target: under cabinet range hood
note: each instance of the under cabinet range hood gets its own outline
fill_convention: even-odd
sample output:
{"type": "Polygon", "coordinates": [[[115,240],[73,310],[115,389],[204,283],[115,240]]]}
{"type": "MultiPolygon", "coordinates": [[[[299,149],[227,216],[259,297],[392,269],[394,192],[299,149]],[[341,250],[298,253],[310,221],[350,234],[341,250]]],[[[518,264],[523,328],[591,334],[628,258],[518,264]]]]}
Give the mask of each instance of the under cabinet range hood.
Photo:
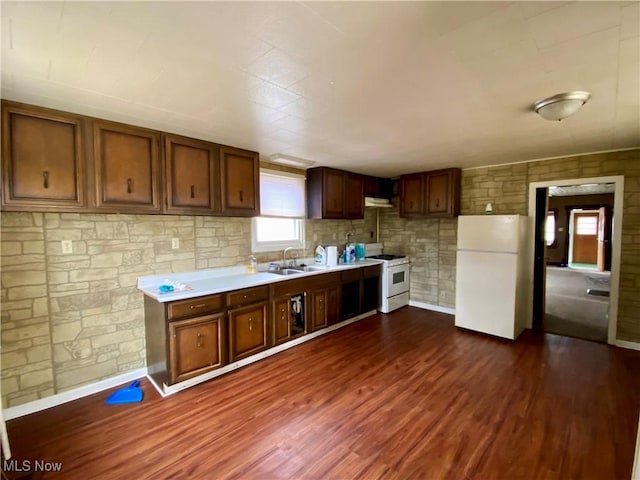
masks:
{"type": "Polygon", "coordinates": [[[364,205],[365,207],[388,208],[393,207],[390,200],[385,198],[369,197],[364,196],[364,205]]]}

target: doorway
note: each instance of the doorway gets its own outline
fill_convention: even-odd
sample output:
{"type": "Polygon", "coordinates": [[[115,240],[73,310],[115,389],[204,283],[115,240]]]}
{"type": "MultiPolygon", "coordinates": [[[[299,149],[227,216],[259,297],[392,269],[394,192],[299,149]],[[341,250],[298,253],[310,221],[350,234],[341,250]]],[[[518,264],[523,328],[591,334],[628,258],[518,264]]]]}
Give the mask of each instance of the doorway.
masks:
{"type": "Polygon", "coordinates": [[[569,223],[570,227],[569,234],[569,266],[576,268],[598,269],[600,271],[604,271],[604,262],[605,246],[604,239],[599,239],[599,234],[603,237],[605,219],[604,217],[605,205],[597,210],[588,210],[581,208],[571,208],[569,212],[569,223]]]}
{"type": "Polygon", "coordinates": [[[536,230],[531,252],[534,259],[534,274],[532,279],[533,303],[532,327],[555,333],[615,344],[616,336],[619,278],[622,209],[624,182],[623,176],[583,179],[575,179],[530,183],[529,215],[535,218],[536,230]]]}

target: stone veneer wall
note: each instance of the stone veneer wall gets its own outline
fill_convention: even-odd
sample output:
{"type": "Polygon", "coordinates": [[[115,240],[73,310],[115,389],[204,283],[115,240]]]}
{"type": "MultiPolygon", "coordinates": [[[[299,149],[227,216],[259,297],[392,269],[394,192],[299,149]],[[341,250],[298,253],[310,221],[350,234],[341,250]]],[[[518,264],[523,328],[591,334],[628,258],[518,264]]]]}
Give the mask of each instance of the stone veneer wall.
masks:
{"type": "MultiPolygon", "coordinates": [[[[136,287],[138,277],[246,264],[251,253],[251,219],[193,216],[3,212],[1,218],[1,357],[2,401],[5,408],[42,398],[145,366],[143,297],[136,287]],[[73,240],[73,253],[62,255],[61,240],[73,240]],[[180,239],[180,250],[171,250],[171,240],[174,236],[180,239]]],[[[376,228],[375,210],[366,209],[364,220],[345,221],[333,220],[306,220],[307,249],[297,256],[312,256],[316,243],[343,245],[346,232],[354,232],[353,241],[369,241],[376,228]]],[[[280,260],[283,252],[257,254],[260,262],[280,260]]]]}
{"type": "MultiPolygon", "coordinates": [[[[622,235],[620,286],[617,339],[640,343],[640,226],[640,149],[587,155],[499,166],[462,170],[462,215],[483,214],[487,203],[492,203],[494,214],[528,214],[529,184],[534,182],[620,175],[625,177],[622,235]]],[[[399,219],[397,209],[384,210],[381,217],[380,236],[387,252],[409,254],[412,266],[411,301],[423,302],[446,307],[455,307],[455,248],[457,232],[457,220],[413,219],[399,219]]]]}
{"type": "MultiPolygon", "coordinates": [[[[241,218],[148,215],[112,215],[4,212],[2,216],[1,253],[2,407],[14,406],[139,368],[145,365],[143,307],[142,296],[136,289],[137,276],[141,276],[244,264],[251,252],[251,219],[241,218]],[[74,254],[62,255],[60,242],[73,239],[74,254]],[[181,249],[171,250],[172,237],[180,237],[181,249]]],[[[527,214],[529,182],[614,175],[625,175],[620,296],[617,337],[622,340],[640,342],[640,217],[640,149],[468,170],[462,174],[462,214],[482,214],[486,203],[492,202],[495,214],[527,214]]],[[[410,255],[412,263],[411,300],[448,307],[455,307],[455,254],[457,223],[456,219],[401,219],[395,209],[380,209],[380,236],[387,251],[410,255]]],[[[353,241],[370,242],[376,234],[376,209],[366,209],[364,221],[306,220],[306,256],[311,256],[316,243],[344,245],[346,232],[354,232],[353,241]]],[[[260,262],[281,259],[281,251],[257,255],[260,262]]]]}

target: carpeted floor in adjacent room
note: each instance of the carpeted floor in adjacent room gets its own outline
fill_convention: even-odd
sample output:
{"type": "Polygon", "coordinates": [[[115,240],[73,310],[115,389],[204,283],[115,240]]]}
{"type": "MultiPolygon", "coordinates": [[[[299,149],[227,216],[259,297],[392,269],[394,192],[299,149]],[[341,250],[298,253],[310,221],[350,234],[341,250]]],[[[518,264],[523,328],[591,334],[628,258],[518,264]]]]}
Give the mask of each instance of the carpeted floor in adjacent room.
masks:
{"type": "Polygon", "coordinates": [[[547,268],[546,285],[546,308],[544,324],[544,330],[548,332],[600,342],[607,342],[608,316],[610,281],[610,272],[599,272],[595,270],[551,266],[547,268]]]}

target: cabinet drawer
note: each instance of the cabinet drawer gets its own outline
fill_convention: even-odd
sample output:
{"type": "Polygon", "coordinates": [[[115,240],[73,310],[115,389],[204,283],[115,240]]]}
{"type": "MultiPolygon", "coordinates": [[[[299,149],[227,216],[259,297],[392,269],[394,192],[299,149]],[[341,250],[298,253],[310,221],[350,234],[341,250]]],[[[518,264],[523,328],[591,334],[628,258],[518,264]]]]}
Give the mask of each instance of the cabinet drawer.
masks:
{"type": "Polygon", "coordinates": [[[268,298],[269,286],[261,286],[234,291],[227,294],[227,304],[230,306],[237,306],[265,300],[268,298]]]}
{"type": "Polygon", "coordinates": [[[378,265],[374,265],[372,266],[368,266],[363,268],[363,277],[366,278],[380,276],[380,266],[378,265]]]}
{"type": "Polygon", "coordinates": [[[172,302],[168,304],[168,310],[167,314],[169,320],[173,320],[207,313],[211,313],[223,309],[225,305],[224,301],[224,297],[221,293],[220,295],[213,295],[172,302]]]}
{"type": "Polygon", "coordinates": [[[362,277],[362,269],[358,268],[354,269],[348,270],[341,272],[341,280],[343,283],[346,282],[350,282],[360,280],[362,277]]]}

